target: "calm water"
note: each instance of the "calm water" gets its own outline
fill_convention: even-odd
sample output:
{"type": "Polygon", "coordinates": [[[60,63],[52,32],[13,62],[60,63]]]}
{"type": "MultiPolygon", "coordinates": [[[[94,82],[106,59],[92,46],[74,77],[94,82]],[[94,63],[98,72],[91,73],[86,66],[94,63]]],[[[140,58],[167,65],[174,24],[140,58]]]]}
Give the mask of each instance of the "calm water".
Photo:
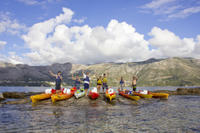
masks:
{"type": "Polygon", "coordinates": [[[102,95],[98,100],[91,100],[86,97],[76,100],[72,98],[66,101],[61,101],[53,105],[50,100],[42,101],[35,105],[30,104],[32,103],[24,104],[12,105],[0,104],[0,132],[4,133],[5,132],[53,132],[57,133],[70,132],[81,132],[85,133],[89,132],[94,133],[99,132],[97,133],[107,132],[105,133],[119,132],[126,133],[139,132],[143,133],[166,132],[174,133],[175,132],[181,133],[184,132],[200,132],[200,96],[170,96],[168,100],[152,99],[142,99],[137,102],[118,96],[114,101],[110,103],[105,100],[102,95]]]}
{"type": "MultiPolygon", "coordinates": [[[[0,92],[42,92],[46,89],[51,88],[49,87],[10,87],[0,86],[0,92]]],[[[142,90],[144,89],[152,91],[153,90],[176,90],[176,89],[180,87],[178,86],[168,86],[166,87],[137,87],[137,90],[142,90]]],[[[197,86],[189,86],[191,87],[186,87],[189,88],[193,88],[197,86]]],[[[127,87],[125,87],[128,89],[131,89],[127,87]]]]}

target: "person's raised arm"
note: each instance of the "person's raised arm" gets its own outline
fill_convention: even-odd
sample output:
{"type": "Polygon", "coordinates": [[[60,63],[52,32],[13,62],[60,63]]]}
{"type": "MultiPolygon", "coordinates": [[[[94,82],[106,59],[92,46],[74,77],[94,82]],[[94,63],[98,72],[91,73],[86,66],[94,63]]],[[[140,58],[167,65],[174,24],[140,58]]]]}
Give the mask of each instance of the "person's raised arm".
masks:
{"type": "Polygon", "coordinates": [[[84,70],[82,70],[83,79],[84,78],[86,78],[86,73],[85,75],[84,70]]]}
{"type": "Polygon", "coordinates": [[[74,76],[73,75],[72,73],[72,80],[76,80],[74,76]]]}
{"type": "Polygon", "coordinates": [[[49,72],[51,76],[56,77],[56,73],[55,75],[51,70],[49,72]]]}

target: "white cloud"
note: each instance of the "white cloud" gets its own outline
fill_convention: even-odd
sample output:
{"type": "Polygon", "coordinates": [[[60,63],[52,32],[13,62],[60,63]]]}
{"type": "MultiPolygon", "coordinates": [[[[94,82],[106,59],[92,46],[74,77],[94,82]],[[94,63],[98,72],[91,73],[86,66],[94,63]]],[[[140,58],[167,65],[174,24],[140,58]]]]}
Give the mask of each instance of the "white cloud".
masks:
{"type": "Polygon", "coordinates": [[[10,19],[9,15],[11,14],[8,12],[4,12],[6,13],[1,12],[0,15],[0,34],[4,32],[7,33],[9,33],[13,35],[19,35],[25,31],[27,30],[27,28],[24,24],[20,24],[16,19],[10,19]]]}
{"type": "Polygon", "coordinates": [[[73,19],[73,22],[81,24],[82,22],[83,24],[86,19],[86,17],[85,17],[81,19],[73,19]]]}
{"type": "Polygon", "coordinates": [[[40,3],[36,0],[16,0],[18,1],[28,5],[33,5],[38,4],[40,3]]]}
{"type": "Polygon", "coordinates": [[[31,50],[31,52],[24,55],[29,58],[33,64],[50,64],[56,62],[65,62],[69,61],[75,63],[87,63],[108,62],[112,61],[116,62],[123,61],[135,61],[147,59],[151,56],[152,51],[148,47],[148,42],[144,40],[144,36],[136,32],[135,28],[125,22],[121,22],[121,23],[116,20],[111,20],[106,28],[100,26],[92,28],[87,25],[82,26],[78,26],[68,27],[67,24],[72,21],[72,17],[73,13],[70,9],[63,8],[63,13],[56,17],[46,21],[35,24],[31,27],[28,33],[22,37],[28,46],[31,50]]]}
{"type": "Polygon", "coordinates": [[[163,18],[159,20],[167,20],[167,21],[171,19],[180,18],[185,18],[193,14],[198,13],[200,12],[200,4],[199,2],[195,0],[191,1],[184,1],[183,3],[183,0],[152,0],[151,2],[146,4],[142,6],[141,7],[143,13],[153,13],[155,15],[159,15],[163,18]],[[196,6],[191,6],[194,5],[196,6]]]}
{"type": "Polygon", "coordinates": [[[5,57],[5,59],[13,63],[25,63],[33,65],[42,65],[51,64],[56,62],[61,63],[70,62],[74,63],[85,64],[105,62],[125,62],[140,61],[148,59],[153,57],[158,58],[179,56],[178,57],[200,57],[200,34],[196,39],[192,38],[181,38],[172,32],[166,29],[161,29],[158,27],[154,27],[149,34],[151,37],[148,41],[144,39],[144,35],[137,32],[135,28],[125,22],[119,22],[115,19],[111,20],[106,27],[100,26],[95,27],[91,27],[87,25],[79,26],[68,26],[74,22],[73,16],[74,12],[67,8],[63,8],[63,13],[62,13],[54,18],[38,23],[37,23],[30,27],[28,32],[22,36],[22,38],[26,44],[30,52],[22,53],[23,56],[19,56],[14,52],[9,53],[9,57],[5,57]]]}
{"type": "Polygon", "coordinates": [[[60,0],[18,0],[16,1],[21,2],[27,5],[40,5],[48,3],[57,2],[62,1],[60,0]]]}
{"type": "Polygon", "coordinates": [[[5,41],[0,41],[0,46],[3,46],[7,44],[7,42],[5,41]]]}
{"type": "Polygon", "coordinates": [[[193,57],[200,58],[200,36],[199,34],[196,38],[196,44],[194,50],[194,52],[192,54],[193,57]]]}
{"type": "Polygon", "coordinates": [[[8,55],[4,55],[0,54],[0,61],[4,62],[8,62],[14,64],[24,64],[25,63],[25,59],[24,58],[19,56],[14,52],[8,52],[8,55]]]}
{"type": "Polygon", "coordinates": [[[153,37],[149,40],[149,42],[152,46],[156,47],[158,51],[159,51],[161,55],[159,56],[168,57],[172,57],[176,56],[181,57],[185,57],[192,56],[193,53],[195,49],[196,44],[197,45],[193,38],[184,38],[182,39],[174,34],[174,33],[165,29],[166,30],[163,30],[157,27],[154,27],[149,34],[149,35],[153,37]]]}
{"type": "Polygon", "coordinates": [[[162,7],[162,6],[170,3],[175,1],[177,0],[152,0],[151,2],[146,4],[143,6],[141,7],[143,8],[156,9],[162,7]]]}
{"type": "Polygon", "coordinates": [[[0,41],[0,50],[8,43],[6,41],[0,41]]]}
{"type": "Polygon", "coordinates": [[[196,6],[198,7],[192,7],[184,9],[176,13],[172,14],[167,17],[171,18],[184,18],[191,15],[191,14],[198,13],[200,12],[200,6],[196,6]]]}

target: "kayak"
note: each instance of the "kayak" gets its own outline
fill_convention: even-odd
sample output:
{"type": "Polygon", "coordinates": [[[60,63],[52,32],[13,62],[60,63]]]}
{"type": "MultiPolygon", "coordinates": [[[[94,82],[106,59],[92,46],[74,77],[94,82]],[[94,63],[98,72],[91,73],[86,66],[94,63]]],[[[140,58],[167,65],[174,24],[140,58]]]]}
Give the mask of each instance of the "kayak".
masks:
{"type": "Polygon", "coordinates": [[[112,92],[110,94],[110,89],[109,89],[105,91],[107,92],[105,94],[106,98],[110,100],[111,102],[113,98],[114,100],[116,97],[116,91],[115,93],[113,89],[111,90],[112,92]]]}
{"type": "Polygon", "coordinates": [[[119,95],[123,96],[130,99],[138,101],[140,98],[141,97],[130,94],[126,94],[124,91],[118,90],[119,91],[119,95]]]}
{"type": "Polygon", "coordinates": [[[76,90],[76,88],[71,88],[68,93],[63,93],[65,92],[64,88],[61,93],[52,95],[51,98],[51,99],[53,103],[57,101],[65,100],[71,98],[74,94],[76,90]]]}
{"type": "Polygon", "coordinates": [[[53,103],[57,101],[65,100],[70,98],[75,94],[71,93],[69,94],[61,93],[59,94],[55,94],[51,96],[51,99],[53,103]]]}
{"type": "Polygon", "coordinates": [[[99,96],[100,95],[96,92],[92,92],[90,91],[88,95],[91,99],[97,99],[99,96]]]}
{"type": "Polygon", "coordinates": [[[34,95],[29,98],[32,100],[32,103],[36,103],[38,101],[47,99],[51,98],[51,95],[56,93],[56,90],[54,89],[47,89],[46,88],[45,93],[34,95]]]}
{"type": "Polygon", "coordinates": [[[157,98],[168,99],[169,94],[165,93],[152,93],[151,91],[150,95],[151,93],[153,98],[157,98]]]}
{"type": "Polygon", "coordinates": [[[142,94],[137,92],[133,92],[133,94],[141,97],[142,98],[152,98],[152,94],[142,94]]]}
{"type": "Polygon", "coordinates": [[[77,99],[81,97],[85,96],[85,90],[83,89],[79,89],[81,90],[77,90],[74,94],[74,95],[77,99]]]}
{"type": "Polygon", "coordinates": [[[42,94],[34,95],[29,98],[32,100],[32,103],[36,103],[38,101],[47,99],[51,98],[51,95],[53,94],[49,94],[43,93],[42,94]]]}
{"type": "Polygon", "coordinates": [[[89,98],[93,99],[97,99],[99,96],[99,94],[96,87],[92,88],[89,92],[88,97],[89,95],[89,98]]]}

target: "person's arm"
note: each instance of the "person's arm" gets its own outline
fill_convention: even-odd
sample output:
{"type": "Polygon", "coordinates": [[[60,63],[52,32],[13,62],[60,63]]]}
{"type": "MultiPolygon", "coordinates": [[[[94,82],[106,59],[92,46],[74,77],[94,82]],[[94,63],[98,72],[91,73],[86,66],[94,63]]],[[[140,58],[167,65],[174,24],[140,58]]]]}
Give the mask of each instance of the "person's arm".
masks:
{"type": "Polygon", "coordinates": [[[75,78],[72,73],[72,80],[75,80],[75,78]]]}
{"type": "Polygon", "coordinates": [[[64,77],[60,76],[60,79],[63,80],[63,78],[64,77]]]}
{"type": "Polygon", "coordinates": [[[51,76],[56,77],[58,75],[54,74],[51,70],[49,72],[51,76]]]}
{"type": "Polygon", "coordinates": [[[84,70],[82,70],[82,75],[84,75],[84,70]]]}

